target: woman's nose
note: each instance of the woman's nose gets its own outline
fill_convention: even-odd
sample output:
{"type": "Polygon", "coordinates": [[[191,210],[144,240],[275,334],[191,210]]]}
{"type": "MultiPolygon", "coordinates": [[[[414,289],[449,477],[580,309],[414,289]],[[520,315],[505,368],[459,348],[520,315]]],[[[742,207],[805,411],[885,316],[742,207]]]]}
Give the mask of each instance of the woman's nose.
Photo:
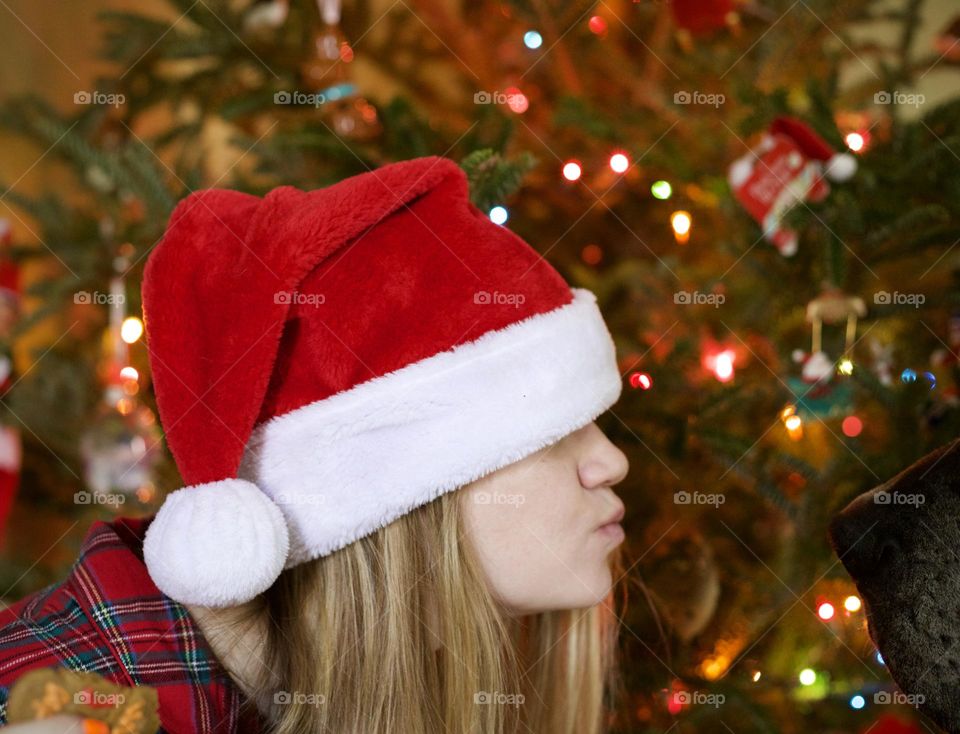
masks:
{"type": "Polygon", "coordinates": [[[579,472],[581,485],[586,488],[616,485],[626,477],[629,469],[629,463],[626,454],[604,437],[605,445],[598,449],[594,449],[591,453],[579,466],[579,472]]]}

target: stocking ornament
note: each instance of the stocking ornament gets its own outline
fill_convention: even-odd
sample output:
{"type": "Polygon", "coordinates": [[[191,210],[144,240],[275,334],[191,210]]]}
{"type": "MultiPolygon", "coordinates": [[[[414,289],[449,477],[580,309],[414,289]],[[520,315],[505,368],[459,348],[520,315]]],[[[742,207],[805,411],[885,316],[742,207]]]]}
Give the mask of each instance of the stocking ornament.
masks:
{"type": "Polygon", "coordinates": [[[798,250],[798,233],[781,225],[784,215],[798,203],[822,201],[831,190],[826,179],[843,182],[853,176],[857,167],[856,159],[848,153],[837,153],[807,125],[796,118],[781,116],[774,120],[758,145],[731,165],[728,174],[729,183],[736,197],[747,211],[761,226],[764,238],[776,246],[784,257],[792,256],[798,250]]]}

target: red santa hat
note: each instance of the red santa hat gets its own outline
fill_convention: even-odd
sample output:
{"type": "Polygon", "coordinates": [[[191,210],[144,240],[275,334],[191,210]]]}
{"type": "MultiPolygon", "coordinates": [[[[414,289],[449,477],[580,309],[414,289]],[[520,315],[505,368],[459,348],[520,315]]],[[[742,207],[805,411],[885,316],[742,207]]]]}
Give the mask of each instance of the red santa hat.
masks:
{"type": "Polygon", "coordinates": [[[827,177],[834,181],[840,182],[850,179],[855,173],[858,166],[856,158],[848,152],[839,153],[834,149],[806,123],[796,118],[788,116],[781,116],[774,119],[769,128],[769,132],[773,134],[782,134],[792,139],[799,148],[808,158],[820,161],[823,165],[823,170],[827,177]]]}
{"type": "Polygon", "coordinates": [[[158,408],[166,439],[187,487],[171,492],[147,529],[143,558],[158,588],[178,602],[225,607],[248,600],[271,586],[282,570],[340,549],[439,496],[526,456],[590,422],[618,399],[622,386],[613,343],[591,291],[572,287],[518,235],[496,224],[469,201],[467,177],[454,161],[434,156],[391,164],[312,192],[282,186],[261,197],[216,188],[195,192],[179,203],[146,266],[142,290],[145,326],[158,408]]]}

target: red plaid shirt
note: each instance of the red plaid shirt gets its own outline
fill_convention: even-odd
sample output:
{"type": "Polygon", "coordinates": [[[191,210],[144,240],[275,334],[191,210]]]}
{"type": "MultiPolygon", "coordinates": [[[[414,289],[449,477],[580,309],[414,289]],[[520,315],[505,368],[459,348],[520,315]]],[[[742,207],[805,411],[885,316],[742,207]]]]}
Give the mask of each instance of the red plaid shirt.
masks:
{"type": "Polygon", "coordinates": [[[119,519],[111,523],[95,522],[87,533],[79,557],[67,578],[0,610],[0,724],[6,723],[7,692],[15,679],[32,668],[59,667],[98,673],[112,682],[126,686],[149,685],[158,690],[162,734],[258,734],[264,726],[250,704],[247,715],[240,712],[245,697],[220,664],[185,607],[161,593],[148,575],[142,556],[142,539],[150,519],[119,519]]]}

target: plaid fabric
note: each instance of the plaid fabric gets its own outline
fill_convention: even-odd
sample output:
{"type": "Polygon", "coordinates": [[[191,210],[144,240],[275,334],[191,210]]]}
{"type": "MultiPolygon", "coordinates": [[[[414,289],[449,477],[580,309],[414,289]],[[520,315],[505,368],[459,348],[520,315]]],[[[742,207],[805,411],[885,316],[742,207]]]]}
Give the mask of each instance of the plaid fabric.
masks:
{"type": "Polygon", "coordinates": [[[79,557],[66,579],[28,596],[0,612],[0,724],[6,723],[7,693],[15,678],[34,668],[59,667],[98,673],[115,683],[128,686],[146,684],[158,689],[162,734],[258,734],[263,726],[255,712],[240,714],[245,697],[218,662],[204,637],[183,606],[162,594],[149,577],[142,556],[142,539],[150,519],[121,518],[112,522],[95,522],[87,533],[79,557]]]}

